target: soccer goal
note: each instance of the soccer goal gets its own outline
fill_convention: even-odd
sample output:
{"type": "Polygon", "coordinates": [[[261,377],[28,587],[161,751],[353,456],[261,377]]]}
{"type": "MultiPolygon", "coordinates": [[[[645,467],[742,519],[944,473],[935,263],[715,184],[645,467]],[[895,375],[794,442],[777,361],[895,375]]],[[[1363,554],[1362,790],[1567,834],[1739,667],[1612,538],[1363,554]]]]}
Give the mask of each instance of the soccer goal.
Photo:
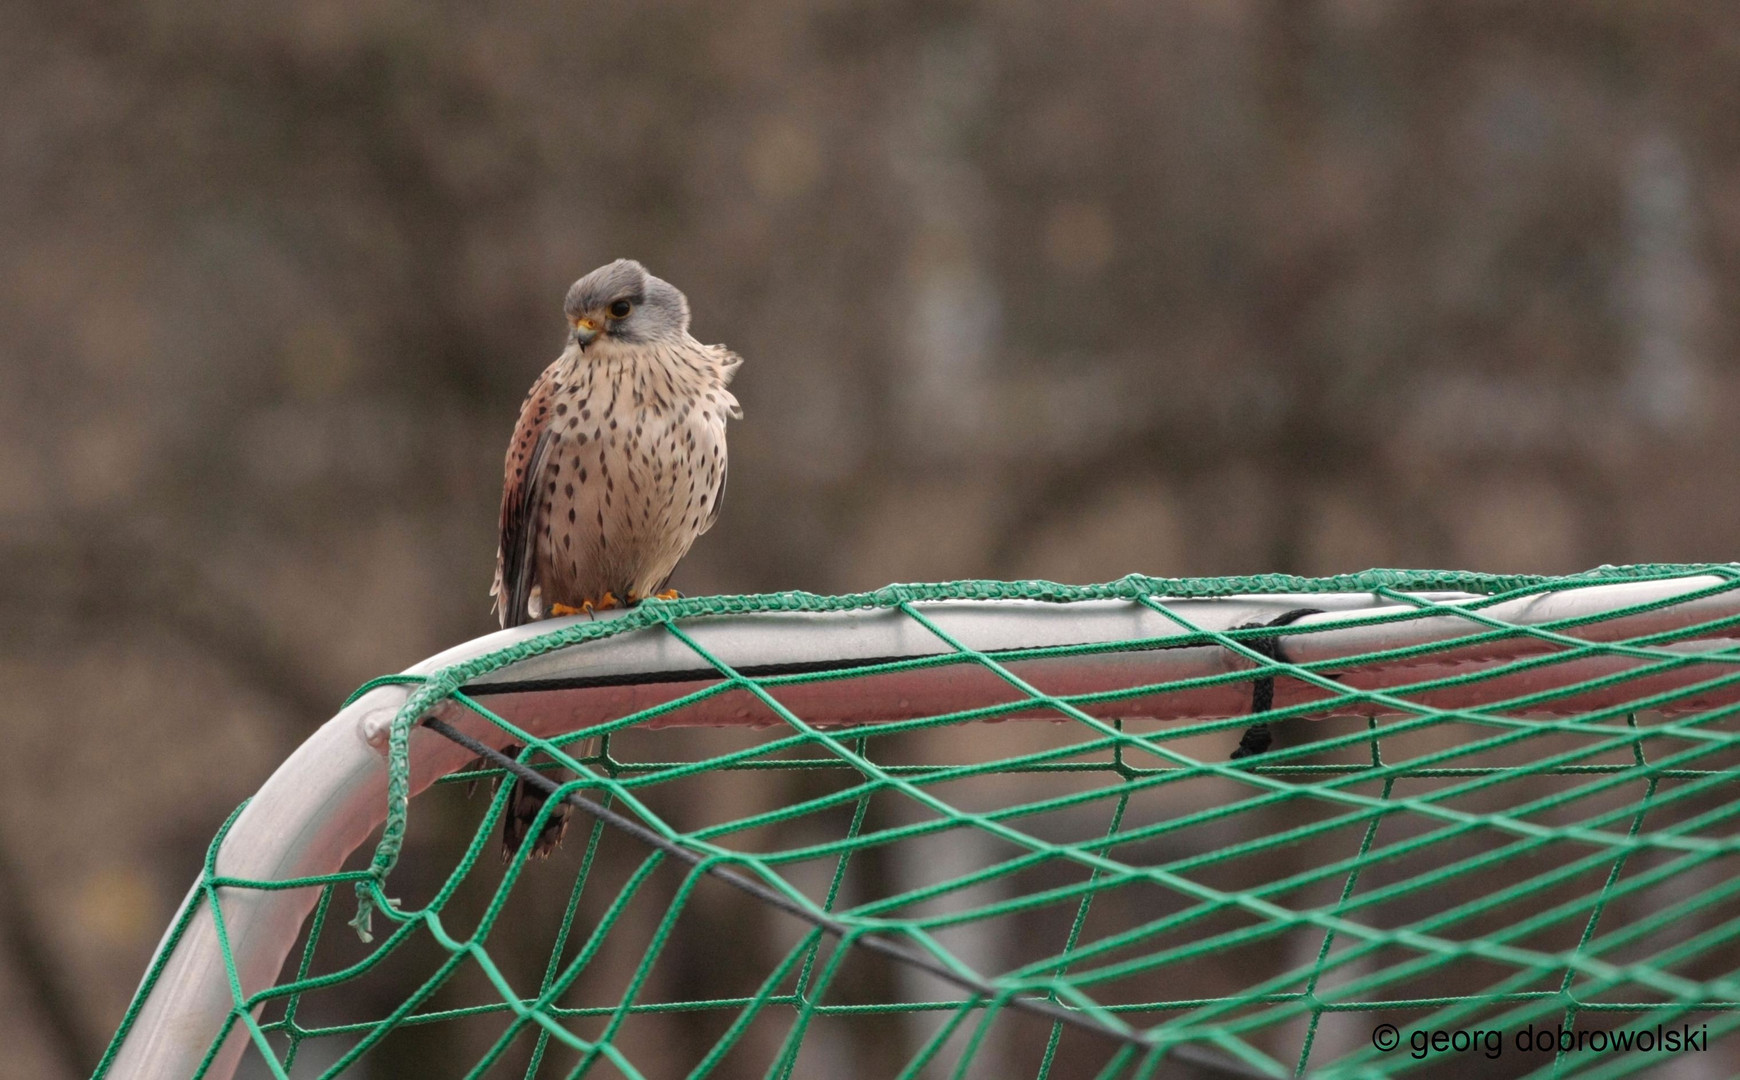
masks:
{"type": "Polygon", "coordinates": [[[827,598],[803,593],[650,601],[628,612],[545,622],[483,637],[363,687],[223,825],[96,1074],[116,1078],[486,1076],[1195,1076],[1632,1075],[1696,1057],[1696,1075],[1740,1075],[1740,868],[1740,564],[1609,567],[1565,578],[1383,570],[1330,578],[1124,579],[1098,587],[982,580],[827,598]],[[537,786],[569,826],[554,856],[500,855],[507,778],[537,786]]]}

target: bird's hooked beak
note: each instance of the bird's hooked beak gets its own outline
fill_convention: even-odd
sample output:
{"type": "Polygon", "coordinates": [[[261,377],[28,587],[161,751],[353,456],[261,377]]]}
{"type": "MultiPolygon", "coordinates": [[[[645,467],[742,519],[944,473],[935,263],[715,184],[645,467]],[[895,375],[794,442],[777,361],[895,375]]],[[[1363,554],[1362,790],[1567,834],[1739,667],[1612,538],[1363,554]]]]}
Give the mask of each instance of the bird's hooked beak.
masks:
{"type": "Polygon", "coordinates": [[[576,320],[574,324],[574,338],[583,348],[592,342],[600,333],[600,328],[596,320],[588,317],[576,320]]]}

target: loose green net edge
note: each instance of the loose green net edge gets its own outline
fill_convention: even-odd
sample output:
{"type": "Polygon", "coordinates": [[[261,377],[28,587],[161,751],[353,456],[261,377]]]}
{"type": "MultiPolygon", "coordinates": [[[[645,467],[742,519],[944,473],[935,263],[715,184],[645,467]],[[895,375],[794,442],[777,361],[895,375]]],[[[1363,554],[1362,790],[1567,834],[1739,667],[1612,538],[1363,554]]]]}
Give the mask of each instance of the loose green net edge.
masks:
{"type": "MultiPolygon", "coordinates": [[[[1414,999],[1402,1004],[1437,1009],[1430,1021],[1442,1029],[1499,1002],[1511,1008],[1486,1024],[1514,1026],[1558,1014],[1567,1030],[1580,1013],[1648,1010],[1658,1024],[1698,1012],[1717,1016],[1703,1027],[1718,1038],[1740,1024],[1740,985],[1729,974],[1706,980],[1688,980],[1665,971],[1673,962],[1733,946],[1740,933],[1740,921],[1731,918],[1657,959],[1658,970],[1604,963],[1592,944],[1604,944],[1609,951],[1640,939],[1677,919],[1721,905],[1740,890],[1740,880],[1662,910],[1644,923],[1598,939],[1596,931],[1602,911],[1615,900],[1644,890],[1668,877],[1740,850],[1733,838],[1699,837],[1695,832],[1721,823],[1733,813],[1725,805],[1657,835],[1642,830],[1648,810],[1663,803],[1659,790],[1664,781],[1676,782],[1681,801],[1730,783],[1740,775],[1734,768],[1696,769],[1696,758],[1740,744],[1740,736],[1710,727],[1735,711],[1729,708],[1642,730],[1632,713],[1659,702],[1641,701],[1632,706],[1544,725],[1544,729],[1598,731],[1609,735],[1590,749],[1541,761],[1527,772],[1544,775],[1595,776],[1597,785],[1612,785],[1621,774],[1647,784],[1642,799],[1625,813],[1604,815],[1589,828],[1517,827],[1518,844],[1542,844],[1569,837],[1603,847],[1574,868],[1603,864],[1609,869],[1600,895],[1588,903],[1586,927],[1574,955],[1540,957],[1506,944],[1545,922],[1583,911],[1575,904],[1554,908],[1479,941],[1456,942],[1434,938],[1430,931],[1470,915],[1462,910],[1401,931],[1374,931],[1348,918],[1360,905],[1352,900],[1362,870],[1369,865],[1378,828],[1394,806],[1423,811],[1452,828],[1469,828],[1470,823],[1428,802],[1391,802],[1396,781],[1414,775],[1469,775],[1472,786],[1490,782],[1490,770],[1456,768],[1444,764],[1468,748],[1397,764],[1384,763],[1375,722],[1369,734],[1343,738],[1370,741],[1373,759],[1365,777],[1383,780],[1382,807],[1360,809],[1370,820],[1356,857],[1325,871],[1348,875],[1335,911],[1297,913],[1264,902],[1261,889],[1238,895],[1219,895],[1163,868],[1145,868],[1148,876],[1214,907],[1239,903],[1281,925],[1307,924],[1323,930],[1323,941],[1303,994],[1288,993],[1294,972],[1247,989],[1237,1000],[1203,1001],[1188,1023],[1168,1023],[1146,1031],[1124,1021],[1135,1009],[1122,1012],[1101,1007],[1085,989],[1093,982],[1063,975],[1072,966],[1112,951],[1106,942],[1080,947],[1077,938],[1089,904],[1096,893],[1129,879],[1133,869],[1096,856],[1093,844],[1066,850],[1042,844],[1043,854],[1083,858],[1092,866],[1094,880],[1074,897],[1080,906],[1065,949],[1048,963],[985,978],[996,993],[955,1003],[955,1011],[901,1075],[917,1075],[933,1061],[946,1041],[971,1030],[956,1073],[962,1075],[998,1011],[1020,996],[1044,995],[1090,1014],[1110,1031],[1127,1033],[1130,1042],[1107,1063],[1100,1075],[1153,1075],[1170,1051],[1195,1043],[1212,1046],[1261,1076],[1309,1072],[1313,1075],[1388,1076],[1440,1057],[1355,1052],[1321,1072],[1309,1056],[1320,1017],[1336,1011],[1395,1007],[1396,1000],[1357,1001],[1356,995],[1428,970],[1448,957],[1470,955],[1517,966],[1518,972],[1481,995],[1414,999]],[[1254,1048],[1243,1036],[1274,1021],[1274,1012],[1228,1020],[1245,1006],[1272,1002],[1279,1011],[1309,1012],[1310,1024],[1297,1062],[1283,1062],[1254,1048]],[[1340,1002],[1313,993],[1321,976],[1381,947],[1398,943],[1420,951],[1422,959],[1342,986],[1340,1002]],[[1638,850],[1665,849],[1684,855],[1682,863],[1622,883],[1626,861],[1638,850]],[[1647,987],[1663,997],[1660,1002],[1618,1003],[1592,1000],[1602,991],[1620,985],[1647,987]],[[1656,761],[1646,760],[1642,748],[1650,739],[1692,738],[1692,747],[1656,761]],[[1624,770],[1576,762],[1617,746],[1635,754],[1635,764],[1624,770]],[[1522,991],[1546,970],[1564,970],[1563,984],[1557,993],[1522,991]],[[1360,942],[1327,964],[1338,936],[1360,942]],[[981,1017],[976,1027],[967,1022],[976,1013],[981,1017]]],[[[439,907],[477,859],[503,806],[498,797],[447,887],[422,910],[400,910],[382,891],[403,847],[408,813],[409,730],[436,705],[452,700],[521,737],[527,746],[522,761],[540,752],[580,775],[563,790],[591,789],[606,792],[612,803],[634,809],[671,840],[694,847],[706,857],[684,886],[685,894],[706,870],[721,862],[739,866],[777,887],[783,886],[774,861],[751,858],[710,842],[709,836],[678,834],[650,816],[624,780],[601,773],[563,751],[576,740],[604,733],[593,728],[546,740],[528,736],[463,692],[468,683],[519,660],[632,631],[661,625],[681,639],[720,674],[725,684],[754,692],[798,732],[786,741],[819,745],[865,776],[869,785],[900,788],[916,798],[926,798],[921,786],[882,768],[853,749],[863,747],[862,733],[819,731],[782,708],[764,686],[731,670],[681,631],[679,622],[713,616],[782,612],[832,612],[870,608],[899,610],[947,639],[914,605],[942,600],[1031,600],[1062,604],[1088,600],[1122,599],[1147,605],[1167,615],[1163,600],[1262,595],[1364,592],[1399,600],[1407,593],[1451,591],[1479,594],[1491,602],[1591,585],[1713,575],[1722,579],[1718,592],[1740,587],[1740,569],[1733,564],[1649,564],[1619,567],[1605,566],[1577,575],[1503,575],[1450,571],[1377,570],[1315,579],[1276,574],[1234,577],[1165,579],[1133,575],[1102,585],[1074,586],[1042,581],[972,581],[892,586],[869,593],[829,596],[799,592],[650,601],[615,620],[574,624],[424,676],[393,675],[370,681],[351,697],[388,682],[416,685],[392,724],[388,742],[389,773],[388,814],[380,841],[367,869],[288,881],[263,882],[219,878],[215,861],[229,823],[211,843],[200,880],[128,1010],[95,1075],[104,1077],[166,960],[201,902],[217,915],[219,937],[228,956],[216,891],[226,888],[323,888],[295,980],[243,998],[231,972],[235,1008],[205,1057],[208,1066],[235,1023],[242,1024],[276,1076],[287,1076],[301,1041],[324,1035],[355,1033],[363,1037],[321,1076],[336,1076],[398,1024],[441,1020],[444,1015],[415,1013],[459,962],[470,958],[486,972],[504,999],[492,1008],[511,1011],[516,1021],[467,1075],[482,1075],[524,1029],[536,1030],[537,1048],[527,1075],[534,1075],[552,1039],[582,1056],[570,1075],[580,1075],[602,1059],[629,1077],[642,1075],[610,1040],[621,1020],[635,1011],[631,993],[609,1014],[612,1019],[601,1039],[582,1040],[558,1021],[581,1012],[557,1004],[585,969],[586,949],[559,973],[556,964],[572,928],[564,921],[543,987],[535,998],[520,998],[498,972],[483,945],[495,917],[523,867],[525,852],[509,867],[494,903],[473,937],[465,942],[447,936],[440,925],[439,907]],[[381,1021],[323,1030],[299,1028],[294,1017],[300,996],[357,975],[354,969],[316,977],[308,974],[315,944],[330,912],[335,887],[349,884],[356,890],[357,912],[351,923],[367,940],[374,912],[383,912],[396,927],[368,963],[389,952],[419,928],[431,932],[452,955],[452,961],[381,1021]],[[257,1005],[276,998],[288,999],[286,1017],[264,1025],[253,1016],[257,1005]],[[266,1037],[273,1032],[288,1036],[289,1045],[281,1060],[266,1037]]],[[[1266,798],[1288,799],[1296,785],[1285,778],[1284,752],[1256,765],[1182,760],[1161,744],[1182,734],[1236,728],[1238,721],[1217,721],[1136,734],[1091,718],[1069,702],[1023,687],[1034,699],[1094,728],[1116,755],[1128,789],[1118,795],[1111,826],[1098,851],[1132,839],[1118,829],[1132,791],[1155,781],[1148,773],[1181,770],[1254,779],[1266,798]],[[1142,770],[1122,764],[1123,751],[1138,748],[1172,764],[1170,769],[1142,770]]],[[[690,1075],[706,1075],[730,1049],[750,1018],[773,1003],[791,1006],[797,1014],[783,1051],[768,1075],[791,1076],[808,1022],[830,1010],[820,1000],[847,949],[842,945],[825,965],[818,964],[818,932],[776,969],[755,997],[725,1004],[743,1008],[740,1020],[690,1075]],[[779,982],[797,970],[809,985],[805,992],[779,994],[779,982]]],[[[1287,631],[1211,631],[1185,626],[1203,642],[1214,642],[1253,661],[1258,668],[1226,676],[1233,680],[1280,673],[1329,685],[1322,674],[1273,660],[1245,643],[1287,631]]],[[[858,924],[852,933],[901,933],[946,962],[957,963],[931,936],[923,920],[891,921],[878,913],[912,897],[895,897],[843,917],[858,924]]],[[[1569,1062],[1582,1075],[1626,1075],[1660,1063],[1637,1053],[1610,1053],[1590,1068],[1560,1052],[1540,1075],[1561,1075],[1569,1062]]],[[[1446,716],[1469,720],[1474,714],[1416,706],[1391,691],[1400,710],[1413,715],[1397,729],[1432,723],[1446,716]]],[[[1295,836],[1256,837],[1221,855],[1225,858],[1310,837],[1311,829],[1300,829],[1295,836]]],[[[1001,661],[951,641],[961,661],[986,665],[1019,684],[1001,661]]],[[[1474,910],[1491,910],[1530,893],[1530,882],[1481,900],[1474,910]]],[[[605,725],[617,731],[686,702],[680,701],[605,725]]],[[[1496,635],[1551,632],[1554,627],[1500,627],[1485,632],[1496,635]]],[[[1495,744],[1528,738],[1530,729],[1515,726],[1490,740],[1495,744]]],[[[1451,869],[1411,883],[1413,890],[1466,871],[1451,869]]],[[[1704,690],[1740,681],[1740,672],[1698,684],[1704,690]]],[[[1039,1069],[1046,1076],[1055,1060],[1056,1030],[1039,1069]]],[[[1583,651],[1597,653],[1635,643],[1584,644],[1583,651]]],[[[1191,952],[1227,947],[1235,938],[1202,942],[1191,952]]],[[[1600,619],[1623,617],[1641,608],[1620,608],[1599,614],[1600,619]]],[[[1142,961],[1152,968],[1179,957],[1158,954],[1142,961]]],[[[1032,655],[1068,655],[1072,646],[1032,651],[1032,655]]],[[[812,903],[787,885],[781,890],[796,903],[812,903]]],[[[847,837],[838,869],[843,872],[854,839],[847,837]]],[[[1683,637],[1722,628],[1708,623],[1687,631],[1683,637]]],[[[1453,639],[1418,651],[1450,647],[1467,639],[1453,639]]],[[[984,709],[968,719],[993,718],[998,710],[984,709]]],[[[1324,712],[1323,701],[1293,712],[1324,712]]],[[[1210,806],[1190,822],[1222,812],[1210,806]]],[[[839,673],[818,672],[803,679],[839,677],[839,673]]],[[[719,835],[745,825],[740,822],[712,831],[719,835]]],[[[1288,718],[1288,709],[1269,714],[1274,721],[1288,718]]],[[[587,862],[600,834],[593,828],[587,862]]],[[[884,666],[891,669],[927,661],[906,661],[884,666]]],[[[879,726],[886,730],[911,729],[910,724],[879,726]]],[[[1574,684],[1562,692],[1587,689],[1590,684],[1574,684]]],[[[947,813],[947,805],[929,799],[934,808],[947,813]]],[[[1432,613],[1436,607],[1423,604],[1417,614],[1432,613]]],[[[656,953],[648,956],[639,975],[654,962],[656,953]]],[[[1031,904],[1031,898],[1015,898],[1011,905],[1031,904]]],[[[1154,935],[1163,927],[1146,927],[1140,933],[1154,935]]],[[[886,1009],[911,1008],[910,1004],[890,1003],[886,1009]]],[[[1151,694],[1165,687],[1132,688],[1151,694]]],[[[584,865],[574,895],[584,883],[584,865]]],[[[594,943],[608,923],[593,932],[594,943]]],[[[928,721],[959,722],[946,716],[928,721]]],[[[1349,692],[1348,700],[1370,696],[1349,692]]]]}

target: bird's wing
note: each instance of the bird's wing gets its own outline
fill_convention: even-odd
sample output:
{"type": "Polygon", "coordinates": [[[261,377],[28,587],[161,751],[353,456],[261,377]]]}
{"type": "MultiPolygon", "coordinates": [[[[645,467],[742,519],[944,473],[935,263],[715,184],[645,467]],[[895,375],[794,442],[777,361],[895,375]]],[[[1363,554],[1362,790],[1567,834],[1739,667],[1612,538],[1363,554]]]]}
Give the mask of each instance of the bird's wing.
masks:
{"type": "Polygon", "coordinates": [[[505,628],[529,622],[528,605],[532,588],[536,583],[534,559],[536,550],[539,477],[543,475],[551,442],[550,411],[552,368],[542,375],[523,404],[505,462],[497,573],[497,599],[501,624],[505,628]]]}
{"type": "Polygon", "coordinates": [[[709,510],[695,536],[701,535],[709,531],[717,519],[726,488],[728,469],[728,458],[725,442],[725,427],[728,418],[741,419],[742,411],[736,398],[726,388],[742,363],[742,358],[723,346],[716,345],[711,347],[719,373],[719,407],[716,413],[717,422],[709,432],[716,441],[719,457],[718,476],[711,494],[709,510]]]}
{"type": "Polygon", "coordinates": [[[728,458],[722,458],[720,466],[718,479],[711,496],[711,503],[709,511],[696,532],[696,536],[703,535],[712,528],[718,517],[720,508],[726,489],[728,469],[728,458]]]}

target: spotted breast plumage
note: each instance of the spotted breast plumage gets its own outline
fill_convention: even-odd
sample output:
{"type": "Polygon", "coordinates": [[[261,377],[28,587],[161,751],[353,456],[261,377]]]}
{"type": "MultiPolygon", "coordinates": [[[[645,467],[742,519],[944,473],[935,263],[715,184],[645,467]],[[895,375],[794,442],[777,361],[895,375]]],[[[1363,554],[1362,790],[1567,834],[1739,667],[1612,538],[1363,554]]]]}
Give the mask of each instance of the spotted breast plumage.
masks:
{"type": "MultiPolygon", "coordinates": [[[[663,590],[678,562],[715,521],[726,483],[726,420],[742,415],[728,385],[742,360],[723,346],[702,344],[689,334],[690,309],[682,293],[632,260],[619,260],[588,273],[570,288],[564,305],[571,329],[566,348],[536,381],[524,403],[506,456],[494,596],[503,628],[542,618],[636,603],[663,590]]],[[[522,795],[517,789],[506,838],[517,846],[515,827],[522,795]]],[[[533,816],[542,800],[525,791],[533,816]]],[[[538,847],[554,846],[554,837],[545,836],[538,847]]]]}

